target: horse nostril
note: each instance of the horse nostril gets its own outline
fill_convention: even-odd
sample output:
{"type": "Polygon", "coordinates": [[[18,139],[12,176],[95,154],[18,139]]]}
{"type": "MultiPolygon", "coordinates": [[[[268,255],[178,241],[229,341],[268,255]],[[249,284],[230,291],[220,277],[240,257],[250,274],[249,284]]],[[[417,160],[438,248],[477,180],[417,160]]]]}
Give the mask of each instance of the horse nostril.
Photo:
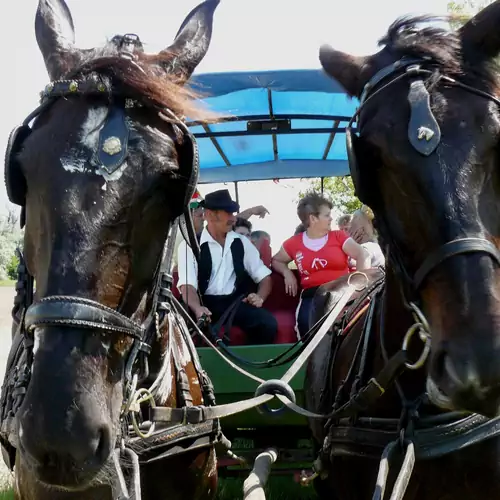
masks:
{"type": "Polygon", "coordinates": [[[111,452],[111,440],[110,431],[107,427],[103,427],[99,432],[97,441],[97,445],[95,451],[95,456],[98,461],[102,463],[102,462],[106,461],[111,452]]]}

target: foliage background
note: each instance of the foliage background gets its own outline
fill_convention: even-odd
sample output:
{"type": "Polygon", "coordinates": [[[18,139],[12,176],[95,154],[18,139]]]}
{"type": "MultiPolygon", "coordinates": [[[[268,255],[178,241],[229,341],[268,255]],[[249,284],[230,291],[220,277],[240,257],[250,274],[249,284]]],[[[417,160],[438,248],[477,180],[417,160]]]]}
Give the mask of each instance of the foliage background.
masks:
{"type": "Polygon", "coordinates": [[[16,248],[22,248],[23,236],[23,232],[19,226],[19,209],[9,207],[7,211],[7,215],[0,215],[0,281],[17,279],[17,271],[18,259],[16,253],[16,248]]]}

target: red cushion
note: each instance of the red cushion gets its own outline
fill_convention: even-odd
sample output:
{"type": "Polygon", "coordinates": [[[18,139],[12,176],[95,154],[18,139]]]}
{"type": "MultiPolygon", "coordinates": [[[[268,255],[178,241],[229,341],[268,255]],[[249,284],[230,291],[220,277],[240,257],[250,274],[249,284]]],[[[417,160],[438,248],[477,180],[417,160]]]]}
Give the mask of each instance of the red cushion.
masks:
{"type": "Polygon", "coordinates": [[[271,267],[272,253],[272,252],[269,240],[266,238],[262,238],[261,241],[260,248],[258,248],[260,255],[261,259],[263,262],[267,267],[271,267]]]}
{"type": "Polygon", "coordinates": [[[230,345],[246,345],[247,343],[247,336],[244,332],[243,330],[236,326],[233,326],[230,331],[229,337],[230,339],[230,345]]]}
{"type": "MultiPolygon", "coordinates": [[[[265,303],[265,308],[271,311],[290,310],[295,311],[299,301],[299,293],[297,296],[293,297],[289,295],[285,292],[284,279],[282,275],[273,271],[271,276],[272,280],[272,291],[265,303]]],[[[298,271],[293,271],[297,278],[298,282],[298,271]]]]}
{"type": "Polygon", "coordinates": [[[295,330],[296,319],[295,318],[295,310],[292,311],[288,310],[274,311],[273,314],[276,319],[278,323],[278,331],[277,336],[275,342],[276,344],[291,343],[295,343],[297,340],[297,334],[295,330]]]}

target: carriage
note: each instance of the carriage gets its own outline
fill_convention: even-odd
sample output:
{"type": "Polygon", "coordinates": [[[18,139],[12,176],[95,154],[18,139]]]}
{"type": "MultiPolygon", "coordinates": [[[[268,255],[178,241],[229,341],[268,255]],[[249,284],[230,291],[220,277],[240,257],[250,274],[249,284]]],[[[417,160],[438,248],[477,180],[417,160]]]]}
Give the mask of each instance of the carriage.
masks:
{"type": "MultiPolygon", "coordinates": [[[[75,47],[73,19],[64,0],[40,0],[34,29],[51,81],[41,93],[40,105],[11,134],[6,152],[5,179],[9,200],[21,206],[25,237],[14,310],[13,339],[0,399],[0,441],[5,462],[16,471],[16,497],[23,500],[53,498],[55,490],[66,498],[138,499],[143,498],[213,499],[217,484],[216,451],[222,474],[238,474],[236,465],[269,445],[278,447],[284,474],[315,457],[318,490],[323,498],[372,498],[381,499],[390,484],[393,498],[496,498],[500,490],[498,446],[500,431],[498,266],[500,262],[498,219],[498,76],[491,64],[500,51],[497,33],[500,1],[494,2],[454,34],[421,23],[429,18],[402,18],[393,23],[381,43],[386,46],[373,56],[355,57],[326,46],[320,49],[320,62],[328,77],[318,70],[204,75],[191,79],[194,86],[207,91],[206,103],[233,117],[215,125],[184,86],[208,50],[217,0],[205,0],[189,13],[171,45],[156,55],[145,54],[138,35],[115,35],[102,49],[82,50],[75,47]],[[267,305],[279,320],[281,343],[270,346],[245,346],[240,332],[230,332],[231,346],[195,347],[187,325],[194,323],[176,298],[170,271],[173,220],[197,247],[188,206],[197,182],[239,182],[245,180],[346,175],[349,167],[359,199],[373,209],[389,262],[386,275],[370,268],[353,280],[354,273],[321,286],[314,296],[314,324],[302,345],[293,343],[294,302],[283,296],[279,276],[267,305]],[[343,310],[353,328],[330,335],[332,325],[343,310]],[[266,407],[278,400],[294,413],[266,407]],[[306,421],[317,449],[308,450],[306,421]],[[336,82],[360,101],[357,108],[336,82]],[[388,467],[403,457],[401,469],[388,467]]],[[[267,465],[277,456],[272,449],[267,465]]]]}
{"type": "MultiPolygon", "coordinates": [[[[357,101],[348,97],[340,86],[319,69],[203,74],[194,76],[191,81],[193,88],[208,96],[203,100],[210,108],[225,117],[221,123],[202,126],[191,122],[190,127],[198,142],[200,158],[199,184],[226,183],[233,186],[238,199],[238,182],[298,178],[307,179],[349,175],[345,144],[345,126],[355,111],[357,101]]],[[[302,470],[314,460],[309,441],[310,434],[304,417],[288,411],[273,415],[253,410],[225,418],[223,422],[224,432],[233,443],[233,453],[252,460],[258,452],[271,445],[278,448],[279,460],[274,469],[282,473],[302,470]]],[[[294,326],[298,297],[286,295],[282,276],[273,271],[273,289],[264,306],[272,312],[278,321],[278,336],[274,345],[247,345],[243,333],[235,326],[231,330],[229,347],[224,350],[243,367],[264,380],[280,378],[300,351],[294,326]],[[288,362],[269,368],[256,367],[251,364],[277,359],[289,358],[288,362]],[[249,363],[241,364],[241,358],[249,363]]],[[[222,361],[211,347],[197,347],[201,362],[213,382],[218,404],[240,401],[252,397],[258,385],[222,361]]],[[[304,366],[290,382],[299,403],[303,405],[304,366]]],[[[231,474],[242,470],[234,460],[221,458],[218,463],[222,473],[231,474]]],[[[261,250],[264,263],[270,261],[270,249],[266,247],[261,250]]],[[[174,289],[175,293],[176,274],[174,270],[174,289]]],[[[257,203],[265,203],[264,198],[257,203]]]]}

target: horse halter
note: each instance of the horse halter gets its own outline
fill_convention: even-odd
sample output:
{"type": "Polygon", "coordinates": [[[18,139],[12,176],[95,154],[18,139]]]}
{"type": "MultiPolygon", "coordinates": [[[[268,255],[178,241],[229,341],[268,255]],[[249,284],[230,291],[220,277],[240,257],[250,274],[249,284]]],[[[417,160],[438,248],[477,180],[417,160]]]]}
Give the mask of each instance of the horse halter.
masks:
{"type": "MultiPolygon", "coordinates": [[[[369,101],[375,96],[400,80],[407,79],[411,82],[407,98],[410,106],[410,120],[408,126],[408,140],[415,150],[423,156],[429,156],[435,151],[441,140],[441,133],[439,125],[431,109],[429,93],[423,79],[432,75],[437,78],[437,82],[452,87],[456,87],[492,101],[500,107],[500,100],[488,93],[462,83],[450,77],[438,73],[423,66],[432,62],[429,58],[403,58],[379,70],[364,87],[360,100],[360,105],[346,127],[346,144],[349,166],[356,193],[360,200],[368,205],[372,194],[363,185],[355,150],[356,137],[352,128],[353,124],[369,101]]],[[[402,262],[401,253],[396,249],[390,256],[414,294],[416,294],[428,276],[435,268],[448,259],[455,256],[473,253],[486,253],[500,266],[500,252],[494,244],[485,238],[473,237],[465,237],[456,239],[443,244],[427,256],[411,278],[402,262]]],[[[383,214],[381,220],[383,226],[387,226],[383,214]]]]}

